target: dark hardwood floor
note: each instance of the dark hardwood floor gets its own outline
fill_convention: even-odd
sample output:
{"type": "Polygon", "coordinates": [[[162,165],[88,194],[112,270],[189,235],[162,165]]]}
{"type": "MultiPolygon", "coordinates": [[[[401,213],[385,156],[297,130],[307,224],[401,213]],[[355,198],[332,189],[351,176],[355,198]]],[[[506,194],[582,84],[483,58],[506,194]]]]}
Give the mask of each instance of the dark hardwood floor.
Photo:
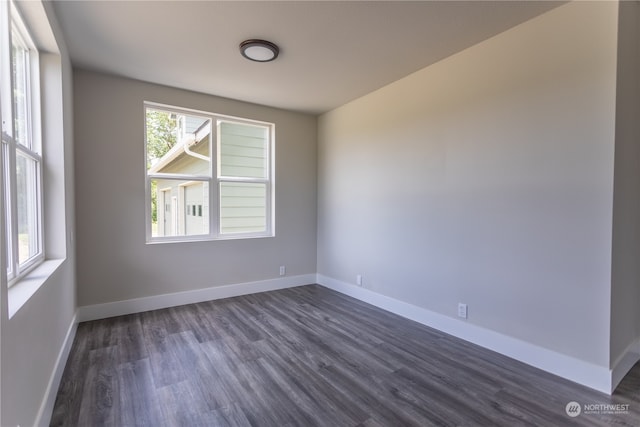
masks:
{"type": "Polygon", "coordinates": [[[563,426],[640,425],[640,366],[636,366],[611,397],[589,389],[316,285],[176,307],[80,324],[56,400],[51,426],[328,426],[563,426]],[[607,414],[612,408],[589,406],[591,411],[570,418],[564,409],[571,400],[584,405],[620,404],[616,414],[607,414]]]}

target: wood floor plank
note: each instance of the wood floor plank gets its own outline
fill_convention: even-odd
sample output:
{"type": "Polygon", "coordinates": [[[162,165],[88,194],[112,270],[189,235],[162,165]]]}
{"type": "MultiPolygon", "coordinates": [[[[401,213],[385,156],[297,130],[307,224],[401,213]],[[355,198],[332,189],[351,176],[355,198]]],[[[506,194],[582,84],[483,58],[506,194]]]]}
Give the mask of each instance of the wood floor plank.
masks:
{"type": "Polygon", "coordinates": [[[118,380],[120,384],[119,407],[120,407],[119,420],[119,425],[124,426],[137,426],[152,427],[162,425],[162,408],[167,402],[160,403],[160,397],[154,385],[148,358],[131,362],[123,363],[118,366],[118,380]]]}
{"type": "Polygon", "coordinates": [[[184,332],[176,336],[176,345],[182,349],[182,355],[179,362],[192,389],[197,392],[200,397],[206,404],[206,410],[209,411],[230,406],[240,397],[224,393],[221,389],[220,384],[229,373],[217,371],[203,350],[204,349],[191,332],[184,332]]]}
{"type": "Polygon", "coordinates": [[[78,417],[78,425],[84,425],[92,424],[103,426],[116,425],[119,421],[119,386],[117,364],[113,362],[118,360],[118,346],[110,346],[89,351],[89,365],[84,379],[86,392],[80,406],[78,417]]]}
{"type": "Polygon", "coordinates": [[[418,426],[640,426],[640,365],[634,367],[613,396],[607,396],[477,346],[316,285],[288,289],[146,312],[80,324],[64,372],[51,419],[51,426],[104,426],[123,427],[146,426],[267,426],[377,427],[418,426]],[[628,411],[613,414],[589,413],[571,419],[564,410],[570,400],[585,404],[628,404],[628,411]]]}
{"type": "Polygon", "coordinates": [[[157,390],[159,401],[164,402],[161,406],[162,415],[161,419],[162,425],[179,426],[205,427],[211,425],[210,422],[213,417],[209,410],[207,403],[197,389],[194,389],[189,381],[183,381],[159,388],[157,390]]]}
{"type": "Polygon", "coordinates": [[[144,341],[139,338],[143,335],[142,326],[138,315],[132,315],[129,322],[113,329],[115,336],[116,344],[119,351],[119,360],[121,363],[132,362],[146,358],[148,354],[146,345],[144,341]]]}
{"type": "Polygon", "coordinates": [[[351,396],[344,394],[318,374],[318,370],[325,368],[326,364],[307,363],[307,358],[298,358],[299,354],[285,350],[275,342],[263,341],[264,345],[270,347],[264,349],[265,359],[270,360],[273,365],[273,369],[282,373],[282,378],[289,382],[291,387],[296,389],[311,400],[315,406],[319,408],[317,413],[322,413],[321,425],[335,426],[344,425],[353,425],[368,418],[369,414],[356,405],[351,396]]]}
{"type": "Polygon", "coordinates": [[[385,425],[394,426],[420,426],[420,423],[416,422],[405,412],[396,410],[388,405],[386,399],[380,392],[379,388],[367,383],[366,379],[354,374],[340,366],[334,365],[326,366],[319,370],[320,374],[331,384],[337,389],[341,390],[345,394],[350,395],[359,407],[372,412],[374,417],[385,425]]]}
{"type": "Polygon", "coordinates": [[[255,360],[239,364],[238,367],[234,372],[239,385],[242,387],[242,398],[240,402],[246,417],[252,425],[284,425],[290,421],[290,418],[283,407],[283,403],[273,398],[274,394],[268,384],[265,383],[259,373],[259,366],[255,360]]]}
{"type": "Polygon", "coordinates": [[[88,355],[90,350],[91,338],[89,331],[94,324],[89,323],[79,324],[68,358],[63,375],[66,381],[62,381],[57,394],[56,401],[52,415],[51,425],[56,427],[65,425],[77,425],[82,399],[78,398],[84,395],[84,388],[86,373],[90,368],[88,355]]]}
{"type": "Polygon", "coordinates": [[[250,427],[252,426],[239,404],[234,404],[226,407],[223,407],[211,412],[210,422],[209,426],[232,427],[250,427]]]}

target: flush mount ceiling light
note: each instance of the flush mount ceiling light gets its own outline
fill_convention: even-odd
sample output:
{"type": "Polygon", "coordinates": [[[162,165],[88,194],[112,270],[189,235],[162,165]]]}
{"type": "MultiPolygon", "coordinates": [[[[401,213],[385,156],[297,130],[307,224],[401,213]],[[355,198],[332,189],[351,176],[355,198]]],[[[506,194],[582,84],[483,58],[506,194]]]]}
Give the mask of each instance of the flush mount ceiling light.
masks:
{"type": "Polygon", "coordinates": [[[268,41],[255,39],[244,40],[240,45],[240,53],[247,59],[258,62],[267,62],[272,61],[278,57],[279,49],[277,45],[268,41]]]}

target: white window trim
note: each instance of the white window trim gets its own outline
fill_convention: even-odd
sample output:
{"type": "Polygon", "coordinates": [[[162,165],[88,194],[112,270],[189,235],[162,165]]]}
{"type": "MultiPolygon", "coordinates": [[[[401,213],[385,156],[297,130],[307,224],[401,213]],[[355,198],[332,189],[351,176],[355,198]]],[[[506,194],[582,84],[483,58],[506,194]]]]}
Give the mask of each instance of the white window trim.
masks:
{"type": "MultiPolygon", "coordinates": [[[[5,216],[7,223],[7,241],[11,243],[8,249],[7,258],[7,277],[9,289],[23,279],[45,261],[43,219],[43,159],[40,153],[42,149],[40,116],[40,76],[39,53],[34,43],[30,33],[13,2],[3,3],[1,13],[2,27],[7,29],[6,34],[3,30],[1,41],[6,52],[1,62],[12,65],[11,45],[12,31],[16,32],[20,38],[20,42],[28,51],[28,82],[27,135],[30,147],[21,146],[15,139],[15,127],[12,95],[3,97],[2,105],[3,115],[2,147],[3,149],[5,176],[9,183],[7,194],[5,194],[5,209],[10,209],[9,217],[5,216]],[[18,152],[36,162],[36,237],[37,253],[20,265],[18,258],[19,246],[17,218],[17,197],[16,160],[18,152]],[[5,132],[9,121],[10,133],[5,132]]],[[[12,72],[10,72],[7,80],[3,79],[2,84],[3,90],[9,90],[12,94],[14,85],[12,72]]]]}
{"type": "Polygon", "coordinates": [[[275,124],[268,122],[186,108],[156,102],[147,101],[143,102],[144,131],[144,153],[145,193],[145,218],[146,244],[192,242],[262,238],[275,237],[275,216],[274,201],[275,173],[274,169],[275,159],[275,124]],[[210,176],[166,173],[148,173],[147,167],[146,116],[147,108],[162,110],[182,114],[191,114],[210,119],[212,128],[216,125],[216,132],[212,129],[209,142],[209,153],[215,153],[215,157],[210,160],[210,176]],[[151,181],[165,178],[191,182],[207,182],[209,189],[209,233],[198,235],[168,236],[152,236],[151,207],[151,181]],[[267,171],[266,178],[219,177],[220,161],[220,128],[218,124],[223,122],[240,123],[269,128],[269,137],[267,149],[268,155],[266,167],[267,171]],[[254,182],[266,184],[266,207],[266,230],[260,232],[221,233],[219,228],[221,212],[219,200],[219,190],[221,182],[254,182]]]}

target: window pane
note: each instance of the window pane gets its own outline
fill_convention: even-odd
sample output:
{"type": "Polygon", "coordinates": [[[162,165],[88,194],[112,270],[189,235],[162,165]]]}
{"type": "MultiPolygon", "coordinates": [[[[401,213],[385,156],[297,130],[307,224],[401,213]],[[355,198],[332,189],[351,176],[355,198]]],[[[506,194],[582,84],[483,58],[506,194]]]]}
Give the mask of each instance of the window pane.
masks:
{"type": "Polygon", "coordinates": [[[229,177],[266,178],[267,174],[268,127],[238,123],[220,122],[220,176],[229,177]]]}
{"type": "Polygon", "coordinates": [[[31,144],[28,135],[29,118],[28,111],[28,51],[25,47],[18,33],[14,31],[12,33],[12,50],[13,68],[12,72],[14,81],[13,96],[14,105],[15,137],[16,142],[26,147],[31,148],[31,144]]]}
{"type": "Polygon", "coordinates": [[[151,213],[152,237],[196,235],[209,234],[209,183],[202,181],[190,181],[171,179],[156,179],[151,181],[151,213]]]}
{"type": "Polygon", "coordinates": [[[20,152],[17,152],[16,161],[17,211],[18,241],[18,261],[21,265],[39,253],[38,200],[38,166],[36,161],[20,152]]]}
{"type": "Polygon", "coordinates": [[[147,170],[151,173],[171,173],[201,175],[210,175],[210,120],[199,116],[180,114],[151,108],[147,108],[146,115],[147,170]]]}
{"type": "Polygon", "coordinates": [[[262,232],[266,231],[266,184],[256,183],[222,182],[220,185],[220,209],[221,213],[220,224],[220,232],[224,234],[232,233],[262,232]]]}

